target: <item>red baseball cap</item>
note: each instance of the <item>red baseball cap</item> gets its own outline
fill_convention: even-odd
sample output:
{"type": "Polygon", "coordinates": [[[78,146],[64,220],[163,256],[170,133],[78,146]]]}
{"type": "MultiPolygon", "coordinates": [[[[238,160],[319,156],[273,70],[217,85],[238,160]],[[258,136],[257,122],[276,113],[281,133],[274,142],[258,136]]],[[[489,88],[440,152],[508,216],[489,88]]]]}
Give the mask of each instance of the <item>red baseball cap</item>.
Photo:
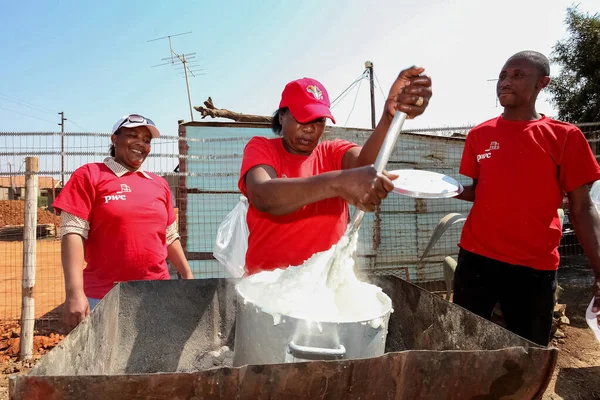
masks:
{"type": "Polygon", "coordinates": [[[307,123],[319,118],[328,117],[335,125],[335,120],[332,115],[330,109],[330,102],[327,91],[321,83],[314,79],[306,78],[299,79],[289,82],[283,90],[279,108],[285,107],[289,108],[294,118],[301,123],[307,123]]]}

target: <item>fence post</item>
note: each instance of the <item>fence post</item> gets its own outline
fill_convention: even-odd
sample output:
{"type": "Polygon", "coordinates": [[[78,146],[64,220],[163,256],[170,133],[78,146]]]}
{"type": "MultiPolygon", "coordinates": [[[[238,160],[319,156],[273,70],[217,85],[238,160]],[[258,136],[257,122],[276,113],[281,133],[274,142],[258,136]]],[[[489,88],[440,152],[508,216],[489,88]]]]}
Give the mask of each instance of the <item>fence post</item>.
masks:
{"type": "Polygon", "coordinates": [[[22,301],[20,346],[19,360],[25,360],[30,359],[33,354],[33,340],[35,317],[34,297],[33,295],[35,283],[36,267],[36,240],[37,226],[38,194],[38,174],[39,166],[37,157],[26,157],[25,198],[25,216],[23,236],[23,263],[22,286],[22,301]]]}

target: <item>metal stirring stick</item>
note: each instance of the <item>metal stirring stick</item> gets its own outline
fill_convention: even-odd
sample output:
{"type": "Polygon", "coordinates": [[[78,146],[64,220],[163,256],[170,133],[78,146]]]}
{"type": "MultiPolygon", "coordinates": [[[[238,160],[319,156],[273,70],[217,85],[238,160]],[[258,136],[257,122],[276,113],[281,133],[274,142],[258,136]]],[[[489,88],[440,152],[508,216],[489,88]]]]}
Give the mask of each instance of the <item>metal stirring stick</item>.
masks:
{"type": "MultiPolygon", "coordinates": [[[[377,157],[374,164],[374,167],[378,173],[382,173],[392,153],[401,130],[407,116],[404,112],[396,111],[393,119],[387,132],[377,157]]],[[[359,228],[365,213],[364,210],[356,209],[346,231],[345,235],[351,237],[359,228]]]]}
{"type": "MultiPolygon", "coordinates": [[[[396,111],[393,119],[387,132],[375,162],[374,167],[378,173],[382,173],[390,158],[403,125],[407,116],[404,112],[396,111]]],[[[348,238],[348,245],[339,247],[336,247],[334,254],[329,262],[327,274],[327,285],[331,287],[331,279],[337,272],[337,268],[332,267],[346,249],[351,242],[351,238],[359,229],[365,213],[364,210],[356,209],[344,235],[348,238]]]]}

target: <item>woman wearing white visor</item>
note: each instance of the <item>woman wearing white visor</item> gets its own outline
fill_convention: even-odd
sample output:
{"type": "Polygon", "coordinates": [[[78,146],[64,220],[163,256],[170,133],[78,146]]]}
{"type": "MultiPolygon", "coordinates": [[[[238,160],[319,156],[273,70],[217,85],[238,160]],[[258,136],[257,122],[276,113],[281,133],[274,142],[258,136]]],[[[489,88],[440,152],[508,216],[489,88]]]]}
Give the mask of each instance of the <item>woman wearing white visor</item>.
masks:
{"type": "Polygon", "coordinates": [[[118,120],[112,128],[110,155],[101,163],[90,163],[82,166],[75,171],[53,204],[54,208],[61,212],[62,260],[65,279],[66,298],[64,308],[64,318],[67,325],[74,327],[86,317],[94,307],[110,290],[115,282],[169,279],[166,258],[170,261],[184,279],[194,278],[183,251],[176,228],[176,219],[169,186],[162,177],[144,171],[140,168],[150,152],[152,139],[160,135],[153,121],[138,114],[130,114],[118,120]]]}

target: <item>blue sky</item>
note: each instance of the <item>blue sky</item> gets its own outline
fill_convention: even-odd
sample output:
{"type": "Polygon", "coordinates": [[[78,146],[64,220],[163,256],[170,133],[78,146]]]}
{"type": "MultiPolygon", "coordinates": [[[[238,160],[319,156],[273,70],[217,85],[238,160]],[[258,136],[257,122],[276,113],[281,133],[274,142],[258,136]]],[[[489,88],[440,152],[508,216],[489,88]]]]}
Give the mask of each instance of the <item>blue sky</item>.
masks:
{"type": "MultiPolygon", "coordinates": [[[[374,62],[376,75],[385,94],[399,70],[413,64],[423,65],[434,80],[434,97],[426,115],[407,123],[407,127],[420,128],[474,124],[499,114],[501,110],[495,107],[494,83],[487,80],[495,78],[505,59],[519,50],[534,49],[548,54],[555,43],[565,35],[564,19],[566,8],[573,2],[560,0],[506,0],[492,3],[473,0],[377,1],[215,1],[18,1],[1,0],[0,46],[4,60],[0,65],[0,131],[59,131],[57,111],[64,111],[67,118],[66,131],[107,132],[121,115],[131,112],[141,113],[155,120],[163,133],[175,136],[178,119],[190,120],[184,79],[170,66],[150,68],[169,55],[168,41],[146,42],[153,38],[189,31],[193,33],[173,38],[174,49],[179,52],[196,52],[200,67],[207,73],[190,80],[193,104],[199,105],[210,95],[217,106],[245,113],[271,114],[277,107],[281,90],[288,81],[305,75],[319,79],[334,98],[362,73],[366,59],[374,62]]],[[[333,110],[339,125],[370,127],[368,82],[363,80],[359,92],[355,89],[333,110]]],[[[580,10],[600,12],[600,1],[581,0],[580,10]]],[[[540,111],[553,115],[553,108],[542,98],[538,105],[540,111]]],[[[378,87],[376,95],[377,115],[381,109],[383,98],[378,87]]]]}

